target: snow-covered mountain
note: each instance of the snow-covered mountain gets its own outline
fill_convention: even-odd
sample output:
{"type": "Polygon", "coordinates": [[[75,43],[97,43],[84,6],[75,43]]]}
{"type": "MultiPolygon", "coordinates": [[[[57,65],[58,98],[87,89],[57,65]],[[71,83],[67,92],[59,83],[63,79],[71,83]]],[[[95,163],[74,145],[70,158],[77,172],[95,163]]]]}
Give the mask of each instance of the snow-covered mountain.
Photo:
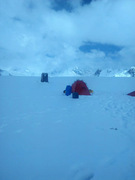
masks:
{"type": "Polygon", "coordinates": [[[11,75],[8,71],[0,69],[0,76],[10,76],[11,75]]]}
{"type": "Polygon", "coordinates": [[[0,76],[12,76],[10,75],[15,76],[30,76],[39,75],[37,74],[36,74],[28,69],[14,68],[10,68],[6,70],[0,69],[0,76]]]}
{"type": "MultiPolygon", "coordinates": [[[[95,71],[95,68],[91,69],[87,68],[83,68],[75,67],[71,69],[67,69],[66,71],[60,70],[56,71],[52,71],[48,72],[50,76],[81,76],[104,77],[135,77],[135,66],[132,67],[128,69],[103,69],[97,68],[95,71]]],[[[42,72],[38,72],[27,69],[15,68],[10,68],[12,69],[4,70],[0,69],[0,76],[6,76],[10,75],[17,76],[40,76],[42,72]]]]}
{"type": "Polygon", "coordinates": [[[135,67],[131,67],[130,69],[97,69],[96,71],[92,69],[91,70],[87,69],[81,69],[77,68],[73,69],[73,72],[77,75],[89,76],[104,77],[135,77],[135,67]]]}
{"type": "Polygon", "coordinates": [[[131,77],[135,77],[135,67],[131,67],[128,71],[127,73],[131,75],[131,77]]]}
{"type": "Polygon", "coordinates": [[[98,69],[94,74],[94,75],[100,77],[98,76],[105,77],[135,77],[135,67],[131,67],[130,69],[114,69],[116,70],[108,69],[103,69],[105,70],[98,69]]]}

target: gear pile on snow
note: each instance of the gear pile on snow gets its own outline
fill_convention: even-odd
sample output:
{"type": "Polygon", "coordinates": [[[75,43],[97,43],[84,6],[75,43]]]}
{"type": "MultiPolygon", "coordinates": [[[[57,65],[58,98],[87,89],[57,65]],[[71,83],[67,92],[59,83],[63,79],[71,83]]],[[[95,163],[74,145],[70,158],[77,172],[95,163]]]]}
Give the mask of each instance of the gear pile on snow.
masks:
{"type": "Polygon", "coordinates": [[[73,98],[78,98],[77,94],[80,95],[91,95],[93,92],[93,90],[89,90],[85,82],[81,80],[79,80],[75,81],[72,85],[73,86],[67,85],[65,90],[63,91],[65,94],[65,95],[69,96],[72,92],[73,98]]]}
{"type": "Polygon", "coordinates": [[[89,89],[88,88],[85,82],[81,80],[79,80],[75,81],[72,85],[72,93],[75,92],[76,92],[80,95],[90,95],[89,89]]]}

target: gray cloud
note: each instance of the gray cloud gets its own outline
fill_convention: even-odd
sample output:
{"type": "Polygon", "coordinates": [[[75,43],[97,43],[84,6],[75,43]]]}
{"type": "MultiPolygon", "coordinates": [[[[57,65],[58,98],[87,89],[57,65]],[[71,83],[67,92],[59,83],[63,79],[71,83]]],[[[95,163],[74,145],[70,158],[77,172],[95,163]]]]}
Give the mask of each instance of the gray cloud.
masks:
{"type": "Polygon", "coordinates": [[[0,64],[1,68],[19,67],[28,68],[35,71],[35,72],[46,71],[50,72],[58,70],[68,71],[67,70],[77,66],[91,68],[116,66],[130,66],[134,65],[135,51],[135,7],[135,0],[101,0],[85,2],[80,0],[68,1],[62,5],[60,1],[52,0],[18,0],[0,0],[0,51],[1,55],[0,58],[0,64]],[[108,46],[113,45],[119,47],[124,47],[119,52],[108,55],[101,49],[94,49],[88,53],[80,51],[79,47],[83,45],[86,42],[91,42],[99,44],[108,44],[108,46]]]}

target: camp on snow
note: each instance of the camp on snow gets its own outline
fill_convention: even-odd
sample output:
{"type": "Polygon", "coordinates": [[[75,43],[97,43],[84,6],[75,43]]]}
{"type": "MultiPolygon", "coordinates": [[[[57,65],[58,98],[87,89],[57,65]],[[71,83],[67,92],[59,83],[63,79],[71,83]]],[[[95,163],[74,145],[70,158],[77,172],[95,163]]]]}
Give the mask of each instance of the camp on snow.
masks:
{"type": "Polygon", "coordinates": [[[68,85],[66,86],[66,90],[62,91],[68,96],[72,93],[76,93],[75,92],[79,94],[80,95],[92,95],[90,94],[94,91],[88,89],[88,88],[85,82],[81,80],[79,80],[75,81],[72,85],[73,86],[68,85]]]}

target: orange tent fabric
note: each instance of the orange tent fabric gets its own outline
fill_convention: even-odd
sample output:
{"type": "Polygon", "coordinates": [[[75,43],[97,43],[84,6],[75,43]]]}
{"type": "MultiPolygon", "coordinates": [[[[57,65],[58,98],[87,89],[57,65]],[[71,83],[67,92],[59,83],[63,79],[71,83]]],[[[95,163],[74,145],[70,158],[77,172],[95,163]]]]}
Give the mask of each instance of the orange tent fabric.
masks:
{"type": "Polygon", "coordinates": [[[80,95],[90,95],[90,93],[88,88],[85,82],[81,80],[79,80],[75,81],[72,85],[72,92],[76,92],[80,95]]]}

